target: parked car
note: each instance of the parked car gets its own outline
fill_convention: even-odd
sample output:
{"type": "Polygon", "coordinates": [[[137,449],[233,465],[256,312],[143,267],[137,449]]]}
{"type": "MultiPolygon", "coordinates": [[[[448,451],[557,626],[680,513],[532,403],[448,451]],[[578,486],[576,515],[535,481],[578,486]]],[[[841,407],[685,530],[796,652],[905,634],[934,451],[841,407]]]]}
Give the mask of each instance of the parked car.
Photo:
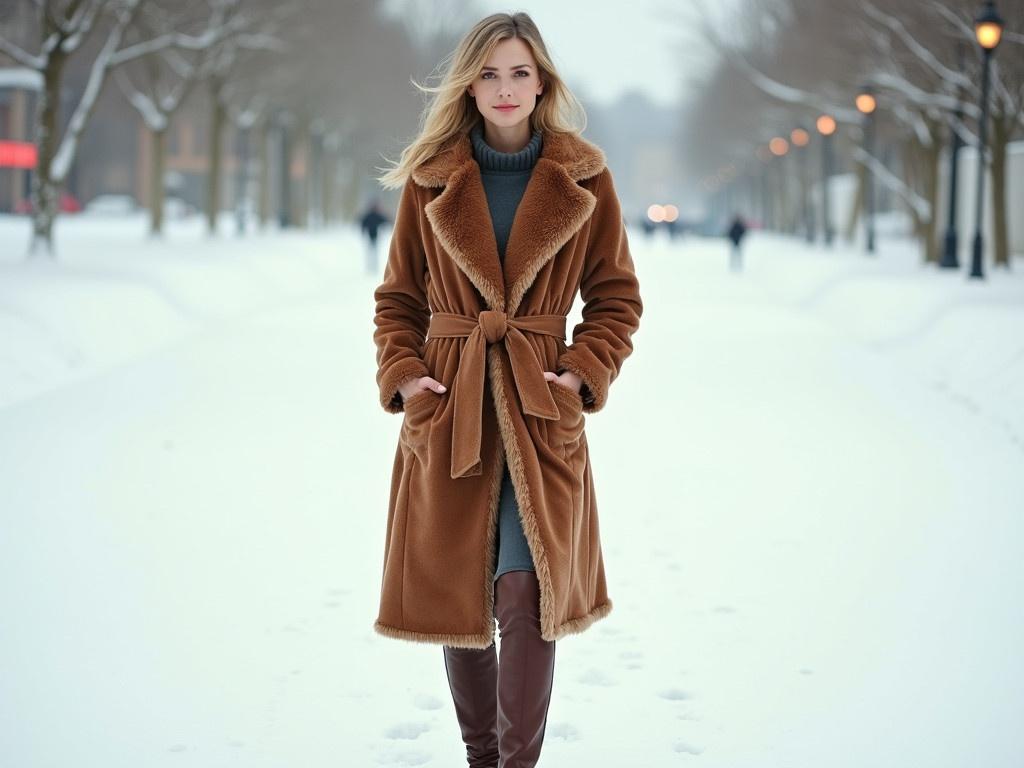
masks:
{"type": "Polygon", "coordinates": [[[86,214],[105,215],[123,215],[135,213],[140,208],[132,195],[110,194],[103,194],[92,199],[85,206],[86,214]]]}

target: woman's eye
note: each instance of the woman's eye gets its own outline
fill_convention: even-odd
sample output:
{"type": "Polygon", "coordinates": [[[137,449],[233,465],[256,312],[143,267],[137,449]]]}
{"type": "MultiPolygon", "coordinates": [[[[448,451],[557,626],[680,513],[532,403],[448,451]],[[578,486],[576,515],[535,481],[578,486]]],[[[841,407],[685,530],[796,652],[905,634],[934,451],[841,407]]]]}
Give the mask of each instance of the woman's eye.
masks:
{"type": "MultiPolygon", "coordinates": [[[[525,76],[529,76],[529,72],[525,70],[517,70],[515,74],[521,74],[525,76]]],[[[491,72],[485,72],[482,76],[483,79],[489,79],[488,76],[494,74],[491,72]]]]}

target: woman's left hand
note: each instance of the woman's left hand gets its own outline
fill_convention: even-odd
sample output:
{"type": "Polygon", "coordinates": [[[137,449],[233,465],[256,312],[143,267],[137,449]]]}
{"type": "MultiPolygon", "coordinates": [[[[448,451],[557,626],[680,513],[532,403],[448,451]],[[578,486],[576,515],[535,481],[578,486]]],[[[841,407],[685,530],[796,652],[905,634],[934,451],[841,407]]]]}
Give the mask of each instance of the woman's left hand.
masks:
{"type": "Polygon", "coordinates": [[[555,382],[559,385],[563,386],[572,390],[579,394],[582,384],[582,378],[578,375],[571,371],[566,371],[559,375],[550,371],[545,371],[544,376],[546,380],[555,382]]]}

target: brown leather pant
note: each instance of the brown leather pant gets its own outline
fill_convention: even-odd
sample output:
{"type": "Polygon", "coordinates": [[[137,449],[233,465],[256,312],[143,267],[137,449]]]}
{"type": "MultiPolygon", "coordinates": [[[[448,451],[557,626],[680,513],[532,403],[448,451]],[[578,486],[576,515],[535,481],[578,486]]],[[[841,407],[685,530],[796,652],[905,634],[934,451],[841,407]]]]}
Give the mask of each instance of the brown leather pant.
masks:
{"type": "Polygon", "coordinates": [[[508,571],[495,581],[495,614],[499,625],[500,656],[494,643],[486,649],[461,648],[444,646],[445,666],[470,768],[533,768],[539,759],[545,731],[554,675],[555,642],[543,640],[540,635],[539,606],[539,585],[534,571],[508,571]]]}

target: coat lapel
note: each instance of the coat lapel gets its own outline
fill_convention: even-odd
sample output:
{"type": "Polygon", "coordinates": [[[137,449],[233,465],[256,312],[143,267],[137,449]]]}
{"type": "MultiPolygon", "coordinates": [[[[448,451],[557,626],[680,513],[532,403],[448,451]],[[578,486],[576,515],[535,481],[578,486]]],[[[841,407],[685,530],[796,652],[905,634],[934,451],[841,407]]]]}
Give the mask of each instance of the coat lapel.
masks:
{"type": "Polygon", "coordinates": [[[597,174],[605,167],[605,157],[600,149],[578,135],[544,131],[542,150],[514,217],[503,265],[499,255],[479,167],[473,156],[468,133],[460,133],[443,149],[413,171],[413,178],[420,186],[445,188],[436,198],[425,205],[424,211],[438,241],[480,293],[489,309],[515,314],[525,294],[541,269],[584,224],[593,212],[596,202],[595,196],[576,182],[597,174]]]}

